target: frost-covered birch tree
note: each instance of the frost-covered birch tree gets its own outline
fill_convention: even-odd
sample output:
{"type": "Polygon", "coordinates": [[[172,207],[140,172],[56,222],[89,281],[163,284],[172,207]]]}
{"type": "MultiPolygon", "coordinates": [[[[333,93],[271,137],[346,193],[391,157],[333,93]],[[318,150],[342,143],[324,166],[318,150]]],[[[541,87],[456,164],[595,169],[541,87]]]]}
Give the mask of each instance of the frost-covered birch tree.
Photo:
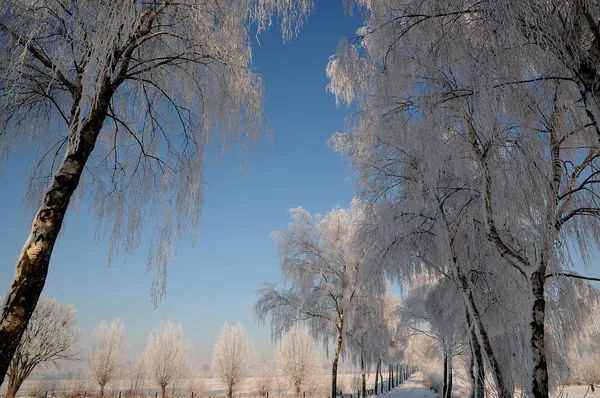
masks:
{"type": "Polygon", "coordinates": [[[353,201],[349,209],[335,208],[325,215],[312,215],[301,207],[291,209],[292,219],[287,230],[274,232],[271,235],[277,240],[280,259],[281,275],[284,287],[280,289],[270,283],[265,283],[258,293],[258,299],[254,307],[255,318],[264,323],[270,314],[272,337],[277,340],[295,324],[302,323],[307,325],[313,335],[327,344],[329,339],[335,339],[335,348],[332,365],[332,377],[331,396],[335,396],[337,388],[337,368],[342,348],[346,324],[350,322],[353,307],[359,296],[368,294],[372,290],[383,289],[383,286],[369,286],[370,281],[377,281],[377,278],[368,278],[365,270],[361,268],[364,256],[356,242],[358,226],[362,219],[363,210],[360,201],[353,201]]]}
{"type": "Polygon", "coordinates": [[[307,326],[297,325],[283,335],[280,344],[275,353],[275,364],[278,370],[278,373],[287,379],[294,386],[296,397],[300,397],[301,389],[310,378],[316,375],[320,367],[321,360],[319,357],[318,347],[307,326]]]}
{"type": "Polygon", "coordinates": [[[0,3],[0,154],[4,161],[19,151],[33,156],[28,196],[34,212],[30,233],[17,260],[15,273],[0,321],[0,383],[4,378],[7,368],[43,288],[52,252],[74,194],[93,205],[99,225],[109,231],[111,251],[109,262],[115,255],[129,254],[139,246],[143,225],[153,224],[147,270],[155,276],[151,292],[155,302],[165,294],[165,278],[176,247],[188,229],[196,230],[203,198],[202,158],[207,147],[223,153],[235,144],[244,149],[255,144],[266,126],[263,111],[264,90],[259,76],[253,72],[250,29],[262,32],[278,19],[285,39],[294,34],[311,11],[313,0],[234,0],[184,1],[5,0],[0,3]],[[150,208],[154,217],[150,220],[145,214],[150,208]]]}
{"type": "Polygon", "coordinates": [[[226,386],[228,398],[232,398],[235,387],[249,375],[253,365],[255,354],[253,344],[244,327],[238,322],[237,326],[231,327],[225,322],[220,335],[213,349],[212,365],[211,367],[214,376],[220,379],[222,383],[226,386]]]}
{"type": "Polygon", "coordinates": [[[46,299],[42,297],[39,302],[23,335],[8,369],[8,380],[5,398],[14,398],[25,380],[29,377],[38,365],[45,363],[56,363],[60,361],[77,359],[78,355],[76,344],[82,334],[82,330],[76,327],[77,319],[76,310],[71,306],[58,303],[56,299],[46,299]]]}
{"type": "MultiPolygon", "coordinates": [[[[507,266],[511,267],[527,282],[524,320],[526,326],[527,391],[534,397],[548,397],[549,383],[545,325],[547,280],[568,275],[573,249],[581,252],[586,263],[597,250],[600,208],[598,200],[598,136],[594,88],[586,79],[596,76],[597,26],[598,3],[590,2],[521,2],[506,0],[480,3],[420,1],[402,3],[361,1],[367,21],[359,33],[358,44],[343,43],[336,58],[329,63],[330,88],[341,101],[359,100],[361,110],[347,141],[339,135],[337,145],[358,162],[366,191],[387,175],[375,169],[390,160],[385,157],[404,149],[394,140],[406,131],[436,131],[441,140],[462,142],[457,152],[446,157],[432,157],[430,143],[417,133],[412,136],[435,173],[444,173],[444,163],[465,159],[463,170],[470,169],[472,177],[467,186],[474,191],[484,235],[507,266]]],[[[388,185],[387,193],[394,194],[395,185],[388,185]]]]}
{"type": "Polygon", "coordinates": [[[128,349],[124,331],[124,322],[121,320],[114,320],[108,325],[104,320],[92,331],[92,346],[89,358],[89,368],[92,376],[100,387],[100,396],[104,396],[104,389],[107,383],[111,382],[125,366],[127,361],[127,351],[128,349]]]}
{"type": "Polygon", "coordinates": [[[144,354],[147,370],[147,376],[153,380],[161,389],[162,398],[166,398],[166,387],[180,378],[186,377],[189,370],[191,345],[190,341],[183,336],[183,328],[181,324],[176,326],[171,320],[167,321],[161,321],[160,325],[153,329],[149,336],[147,345],[144,354]]]}

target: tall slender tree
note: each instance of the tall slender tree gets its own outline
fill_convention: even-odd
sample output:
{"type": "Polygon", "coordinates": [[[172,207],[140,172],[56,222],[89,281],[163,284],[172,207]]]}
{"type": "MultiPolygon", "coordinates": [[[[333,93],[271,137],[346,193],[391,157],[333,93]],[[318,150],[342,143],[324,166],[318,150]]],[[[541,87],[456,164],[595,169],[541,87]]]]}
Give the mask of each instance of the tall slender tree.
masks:
{"type": "MultiPolygon", "coordinates": [[[[264,323],[270,313],[272,336],[278,340],[283,333],[297,323],[306,323],[313,334],[327,344],[329,339],[335,339],[335,348],[332,365],[332,375],[331,396],[335,398],[337,390],[337,369],[347,324],[351,322],[352,310],[360,296],[371,290],[368,284],[377,278],[369,278],[362,267],[363,253],[356,244],[356,232],[362,217],[362,207],[358,201],[354,201],[349,209],[335,208],[324,216],[318,215],[313,216],[301,207],[292,209],[292,221],[286,231],[279,231],[272,234],[278,241],[282,279],[291,286],[286,289],[278,289],[275,285],[267,283],[258,291],[258,299],[254,307],[255,318],[264,323]]],[[[380,285],[372,289],[384,289],[380,285]]]]}
{"type": "Polygon", "coordinates": [[[119,370],[123,369],[126,364],[127,358],[127,344],[124,332],[124,322],[121,320],[114,320],[108,325],[104,320],[92,331],[92,347],[89,358],[89,366],[90,372],[100,387],[100,396],[104,396],[104,389],[107,383],[108,383],[118,376],[119,370]]]}
{"type": "Polygon", "coordinates": [[[253,344],[246,331],[240,323],[231,328],[226,322],[223,327],[220,335],[213,349],[212,368],[213,374],[220,379],[222,383],[226,386],[228,398],[233,398],[234,388],[249,375],[253,365],[255,354],[253,344]]]}
{"type": "Polygon", "coordinates": [[[168,321],[161,321],[160,325],[153,329],[150,334],[144,355],[148,371],[148,375],[161,389],[161,394],[162,398],[166,398],[166,387],[180,378],[186,377],[189,371],[191,342],[183,337],[183,328],[180,324],[176,326],[171,320],[168,321]]]}
{"type": "Polygon", "coordinates": [[[34,154],[29,194],[35,212],[29,235],[17,260],[15,273],[0,320],[0,384],[4,379],[7,368],[43,289],[53,249],[75,192],[93,202],[99,224],[110,230],[111,255],[130,253],[139,246],[142,227],[149,220],[143,213],[150,208],[155,216],[148,269],[154,276],[152,294],[155,302],[165,294],[165,280],[174,249],[188,228],[197,228],[203,197],[203,155],[206,147],[220,147],[223,152],[235,142],[243,148],[254,144],[265,127],[262,81],[252,70],[249,30],[252,25],[260,32],[270,26],[275,15],[280,21],[284,39],[296,32],[312,8],[312,0],[213,0],[197,2],[192,0],[108,1],[84,0],[5,0],[0,5],[0,156],[5,158],[20,150],[34,154]]]}
{"type": "Polygon", "coordinates": [[[320,361],[318,347],[308,328],[302,325],[298,325],[294,327],[282,337],[280,344],[275,353],[275,364],[280,374],[293,384],[295,390],[296,398],[300,397],[302,387],[306,387],[305,383],[312,377],[316,375],[320,367],[320,361]]]}

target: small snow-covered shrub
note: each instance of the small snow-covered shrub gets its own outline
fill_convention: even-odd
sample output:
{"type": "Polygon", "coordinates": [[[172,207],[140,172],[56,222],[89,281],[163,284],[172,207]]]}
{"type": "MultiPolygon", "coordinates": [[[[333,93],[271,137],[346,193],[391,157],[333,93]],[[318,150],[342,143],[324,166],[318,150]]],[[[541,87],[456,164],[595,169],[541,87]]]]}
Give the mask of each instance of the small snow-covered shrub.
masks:
{"type": "Polygon", "coordinates": [[[354,375],[354,377],[352,377],[351,383],[351,387],[352,391],[358,391],[362,389],[362,379],[361,375],[354,375]]]}
{"type": "Polygon", "coordinates": [[[194,398],[200,398],[204,396],[206,391],[206,382],[204,378],[200,377],[198,373],[194,372],[188,381],[188,388],[187,395],[191,398],[193,392],[194,398]]]}
{"type": "Polygon", "coordinates": [[[125,394],[130,397],[137,396],[142,386],[146,373],[146,365],[143,357],[139,357],[130,362],[128,368],[128,372],[127,389],[125,390],[125,394]]]}
{"type": "Polygon", "coordinates": [[[265,397],[271,389],[273,383],[273,379],[274,371],[272,364],[266,362],[263,366],[258,373],[255,379],[255,386],[257,393],[260,397],[265,397]]]}
{"type": "Polygon", "coordinates": [[[439,366],[432,365],[424,367],[421,371],[423,375],[423,379],[426,384],[437,393],[441,392],[443,387],[443,373],[439,366]]]}
{"type": "Polygon", "coordinates": [[[592,392],[594,392],[595,388],[600,382],[600,354],[596,354],[594,355],[590,355],[576,360],[573,367],[574,367],[573,372],[576,380],[580,381],[585,384],[592,386],[592,392]]]}
{"type": "Polygon", "coordinates": [[[79,378],[77,379],[70,380],[67,382],[65,382],[64,386],[65,396],[74,398],[79,397],[83,397],[87,392],[91,391],[94,387],[90,381],[90,380],[83,378],[79,378]]]}
{"type": "Polygon", "coordinates": [[[304,389],[307,397],[325,397],[330,395],[331,380],[330,376],[314,375],[309,378],[305,384],[304,389]]]}
{"type": "Polygon", "coordinates": [[[29,392],[29,396],[34,397],[40,398],[45,397],[46,391],[54,391],[56,388],[56,381],[54,380],[43,379],[39,379],[32,383],[29,392]]]}

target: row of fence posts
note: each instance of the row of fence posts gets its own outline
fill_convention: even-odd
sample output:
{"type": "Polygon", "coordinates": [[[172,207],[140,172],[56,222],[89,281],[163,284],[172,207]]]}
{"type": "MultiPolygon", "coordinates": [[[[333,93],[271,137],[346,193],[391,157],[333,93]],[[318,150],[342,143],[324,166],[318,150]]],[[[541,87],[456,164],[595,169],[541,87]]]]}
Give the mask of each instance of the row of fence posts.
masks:
{"type": "MultiPolygon", "coordinates": [[[[381,386],[376,386],[372,389],[366,390],[367,396],[377,395],[377,390],[380,389],[384,393],[388,392],[401,384],[413,374],[418,371],[418,367],[414,366],[402,365],[402,370],[396,373],[396,377],[389,378],[381,381],[381,386]],[[386,385],[388,386],[386,391],[386,385]]],[[[361,390],[357,390],[356,398],[361,398],[361,390]]],[[[344,393],[340,390],[339,397],[344,398],[344,393]]],[[[48,391],[45,391],[44,398],[48,398],[48,391]]],[[[87,391],[84,391],[83,398],[87,398],[87,391]]],[[[122,398],[122,392],[119,390],[119,398],[122,398]]],[[[352,392],[349,396],[350,398],[354,398],[354,394],[352,392]]],[[[194,393],[192,390],[191,394],[191,398],[194,398],[194,393]]],[[[266,398],[269,398],[269,393],[267,390],[266,394],[266,398]]],[[[158,392],[155,392],[155,398],[158,398],[158,392]]],[[[303,398],[306,398],[306,392],[303,392],[303,398]]],[[[332,398],[329,395],[328,398],[332,398]]]]}

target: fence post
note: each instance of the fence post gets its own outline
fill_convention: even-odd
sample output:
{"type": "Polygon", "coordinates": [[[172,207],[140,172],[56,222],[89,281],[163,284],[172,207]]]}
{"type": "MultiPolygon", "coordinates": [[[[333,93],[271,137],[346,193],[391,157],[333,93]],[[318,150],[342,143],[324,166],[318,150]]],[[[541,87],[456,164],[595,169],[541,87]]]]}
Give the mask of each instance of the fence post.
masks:
{"type": "Polygon", "coordinates": [[[121,393],[123,392],[119,391],[119,398],[121,398],[121,393]]]}
{"type": "Polygon", "coordinates": [[[87,391],[84,391],[84,398],[86,398],[87,391]]]}
{"type": "Polygon", "coordinates": [[[45,391],[45,396],[43,397],[47,398],[48,391],[45,391]]]}
{"type": "Polygon", "coordinates": [[[155,392],[155,398],[157,398],[158,392],[155,392]]]}

